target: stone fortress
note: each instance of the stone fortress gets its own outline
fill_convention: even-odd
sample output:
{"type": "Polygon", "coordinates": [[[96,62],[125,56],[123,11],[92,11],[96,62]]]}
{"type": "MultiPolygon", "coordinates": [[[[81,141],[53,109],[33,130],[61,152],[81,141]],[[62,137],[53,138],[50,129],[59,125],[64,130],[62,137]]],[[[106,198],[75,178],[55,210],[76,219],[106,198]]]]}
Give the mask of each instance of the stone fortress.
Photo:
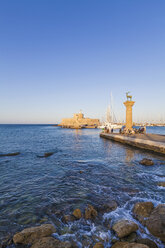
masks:
{"type": "Polygon", "coordinates": [[[62,119],[62,121],[60,125],[61,127],[66,128],[97,128],[100,124],[100,123],[99,119],[97,119],[85,118],[83,113],[80,110],[80,113],[75,113],[73,117],[74,118],[66,118],[62,119]]]}

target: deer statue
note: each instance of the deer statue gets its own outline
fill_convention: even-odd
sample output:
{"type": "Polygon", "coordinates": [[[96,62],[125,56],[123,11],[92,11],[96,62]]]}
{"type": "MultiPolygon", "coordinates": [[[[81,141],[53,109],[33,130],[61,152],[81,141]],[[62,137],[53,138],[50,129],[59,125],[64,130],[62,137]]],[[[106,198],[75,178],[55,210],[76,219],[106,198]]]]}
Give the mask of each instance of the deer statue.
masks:
{"type": "Polygon", "coordinates": [[[131,92],[126,92],[127,101],[132,101],[132,96],[128,94],[131,92]]]}

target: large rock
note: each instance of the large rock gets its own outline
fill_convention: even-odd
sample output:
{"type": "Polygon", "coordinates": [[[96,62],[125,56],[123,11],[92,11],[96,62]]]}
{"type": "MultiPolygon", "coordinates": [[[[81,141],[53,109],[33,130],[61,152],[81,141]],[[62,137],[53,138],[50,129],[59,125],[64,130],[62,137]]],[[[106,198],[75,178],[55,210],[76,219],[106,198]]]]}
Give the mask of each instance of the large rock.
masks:
{"type": "Polygon", "coordinates": [[[97,216],[97,212],[92,205],[88,205],[88,206],[85,210],[85,219],[87,220],[91,219],[95,219],[97,216]]]}
{"type": "Polygon", "coordinates": [[[134,243],[132,243],[125,245],[124,248],[149,248],[147,245],[134,243]]]}
{"type": "Polygon", "coordinates": [[[100,242],[99,242],[95,244],[93,248],[104,248],[104,245],[100,242]]]}
{"type": "Polygon", "coordinates": [[[138,230],[138,225],[132,221],[128,220],[121,220],[119,221],[113,225],[112,229],[116,232],[118,237],[121,238],[125,237],[126,236],[127,236],[133,232],[134,232],[138,230]]]}
{"type": "Polygon", "coordinates": [[[55,153],[53,152],[46,152],[48,153],[44,153],[44,155],[39,155],[36,157],[42,158],[46,158],[51,156],[55,153]]]}
{"type": "Polygon", "coordinates": [[[124,242],[128,242],[131,243],[136,242],[137,237],[137,233],[136,232],[132,232],[132,233],[125,237],[120,239],[120,241],[124,242]]]}
{"type": "Polygon", "coordinates": [[[0,154],[0,157],[11,156],[15,156],[20,155],[20,152],[14,152],[16,153],[12,153],[0,154]]]}
{"type": "Polygon", "coordinates": [[[76,209],[73,211],[73,215],[77,220],[81,218],[82,217],[81,210],[80,209],[76,209]]]}
{"type": "Polygon", "coordinates": [[[137,218],[144,226],[145,224],[145,218],[148,218],[153,210],[154,208],[154,206],[152,202],[139,202],[135,204],[133,209],[133,213],[136,219],[137,218]]]}
{"type": "Polygon", "coordinates": [[[58,240],[51,237],[45,237],[41,239],[40,239],[31,246],[31,248],[69,248],[73,247],[71,245],[71,243],[67,242],[62,242],[58,240]]]}
{"type": "Polygon", "coordinates": [[[39,239],[43,237],[47,237],[51,235],[51,234],[56,232],[56,230],[54,226],[50,224],[45,224],[37,227],[27,228],[20,232],[15,234],[13,238],[14,243],[17,244],[30,244],[34,243],[37,239],[39,239]]]}
{"type": "Polygon", "coordinates": [[[111,248],[150,248],[146,245],[134,243],[122,242],[118,242],[114,244],[111,248]]]}
{"type": "Polygon", "coordinates": [[[165,242],[165,204],[160,204],[154,209],[146,223],[146,225],[151,234],[159,238],[164,242],[165,242]]]}
{"type": "Polygon", "coordinates": [[[141,165],[150,166],[154,165],[154,162],[150,159],[145,158],[141,160],[140,163],[141,165]]]}
{"type": "Polygon", "coordinates": [[[74,216],[72,215],[65,215],[62,217],[62,221],[67,224],[70,222],[72,222],[76,220],[74,216]]]}
{"type": "Polygon", "coordinates": [[[110,247],[113,248],[123,248],[126,244],[130,244],[127,242],[116,242],[115,244],[110,247]]]}
{"type": "Polygon", "coordinates": [[[126,244],[123,248],[149,248],[147,245],[135,243],[128,243],[130,244],[126,244]]]}
{"type": "Polygon", "coordinates": [[[138,239],[136,242],[138,243],[147,245],[149,248],[158,248],[157,244],[153,241],[147,238],[141,238],[143,239],[138,239]]]}

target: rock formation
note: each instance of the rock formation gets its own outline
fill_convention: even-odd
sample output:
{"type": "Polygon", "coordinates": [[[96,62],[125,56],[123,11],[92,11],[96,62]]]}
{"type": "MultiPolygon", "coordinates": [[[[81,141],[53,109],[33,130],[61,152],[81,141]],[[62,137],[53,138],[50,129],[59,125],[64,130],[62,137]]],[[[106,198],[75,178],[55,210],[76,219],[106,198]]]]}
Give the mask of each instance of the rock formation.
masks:
{"type": "Polygon", "coordinates": [[[136,219],[138,219],[144,226],[145,224],[145,219],[149,217],[154,208],[154,206],[152,202],[139,202],[135,204],[133,210],[134,215],[136,219]]]}
{"type": "Polygon", "coordinates": [[[146,225],[151,234],[159,238],[164,242],[165,242],[165,204],[159,204],[152,212],[148,220],[147,221],[146,225]]]}
{"type": "Polygon", "coordinates": [[[36,239],[40,239],[41,238],[50,236],[51,234],[56,232],[56,230],[54,226],[50,224],[46,224],[36,227],[27,228],[20,232],[15,234],[13,238],[14,243],[17,244],[32,244],[36,239]]]}
{"type": "Polygon", "coordinates": [[[135,223],[129,220],[121,220],[119,221],[113,225],[112,229],[116,232],[118,237],[121,238],[125,237],[126,236],[127,236],[133,232],[137,231],[138,229],[138,225],[135,223]]]}
{"type": "Polygon", "coordinates": [[[150,159],[145,158],[141,160],[140,163],[141,165],[150,166],[154,165],[154,162],[150,159]]]}

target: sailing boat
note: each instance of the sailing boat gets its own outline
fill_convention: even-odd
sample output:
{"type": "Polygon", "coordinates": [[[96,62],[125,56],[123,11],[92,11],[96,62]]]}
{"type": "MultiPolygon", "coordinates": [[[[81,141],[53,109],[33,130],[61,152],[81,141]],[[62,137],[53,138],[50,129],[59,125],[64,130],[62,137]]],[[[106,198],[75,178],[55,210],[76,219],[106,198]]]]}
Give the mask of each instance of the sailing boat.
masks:
{"type": "Polygon", "coordinates": [[[98,127],[101,128],[106,128],[110,130],[113,129],[121,129],[122,127],[122,125],[115,123],[117,122],[116,119],[113,109],[112,104],[112,93],[111,95],[111,99],[110,104],[107,109],[106,114],[106,121],[100,126],[98,127]]]}

